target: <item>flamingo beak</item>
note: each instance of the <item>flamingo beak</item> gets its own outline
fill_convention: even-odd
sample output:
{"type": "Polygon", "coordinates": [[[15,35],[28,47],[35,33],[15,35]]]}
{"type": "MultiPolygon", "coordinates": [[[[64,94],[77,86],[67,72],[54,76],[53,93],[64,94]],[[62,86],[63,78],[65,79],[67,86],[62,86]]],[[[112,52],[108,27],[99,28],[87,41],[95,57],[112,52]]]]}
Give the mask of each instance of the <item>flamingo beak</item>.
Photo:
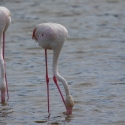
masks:
{"type": "Polygon", "coordinates": [[[72,114],[72,106],[69,106],[67,109],[66,114],[68,115],[72,114]]]}
{"type": "Polygon", "coordinates": [[[1,102],[5,102],[5,90],[1,90],[1,102]]]}
{"type": "Polygon", "coordinates": [[[32,38],[33,39],[37,40],[35,37],[36,29],[37,29],[36,27],[33,31],[32,38]]]}

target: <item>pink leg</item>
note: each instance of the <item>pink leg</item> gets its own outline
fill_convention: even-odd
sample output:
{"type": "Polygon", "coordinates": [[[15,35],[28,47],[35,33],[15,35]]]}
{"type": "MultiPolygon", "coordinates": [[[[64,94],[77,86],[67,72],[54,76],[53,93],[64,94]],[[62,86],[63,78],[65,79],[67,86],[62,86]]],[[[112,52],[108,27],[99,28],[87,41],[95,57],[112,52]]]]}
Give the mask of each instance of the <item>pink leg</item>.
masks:
{"type": "Polygon", "coordinates": [[[64,98],[60,89],[56,78],[57,77],[53,76],[53,79],[56,85],[61,96],[65,106],[66,107],[64,98]]]}
{"type": "Polygon", "coordinates": [[[50,113],[49,98],[49,82],[48,71],[47,58],[47,49],[45,49],[45,57],[46,69],[46,79],[47,87],[47,91],[48,103],[48,113],[50,113]]]}
{"type": "MultiPolygon", "coordinates": [[[[8,86],[6,74],[6,67],[5,69],[5,76],[6,86],[8,99],[9,99],[8,86]]],[[[3,59],[4,61],[4,56],[5,44],[5,33],[3,33],[3,59]]],[[[5,61],[4,63],[4,68],[5,66],[5,61]]]]}

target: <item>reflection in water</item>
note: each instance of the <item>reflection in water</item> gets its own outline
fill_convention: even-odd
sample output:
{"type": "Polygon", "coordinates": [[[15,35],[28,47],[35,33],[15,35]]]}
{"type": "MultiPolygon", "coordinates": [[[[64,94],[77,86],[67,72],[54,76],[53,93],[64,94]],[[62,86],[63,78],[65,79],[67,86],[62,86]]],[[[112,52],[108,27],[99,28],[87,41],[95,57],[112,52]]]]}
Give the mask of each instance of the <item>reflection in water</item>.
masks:
{"type": "MultiPolygon", "coordinates": [[[[53,1],[45,0],[46,1],[36,0],[25,1],[19,0],[8,0],[10,1],[0,0],[0,5],[6,6],[11,12],[12,18],[12,22],[7,32],[5,57],[7,70],[7,76],[9,87],[10,100],[4,105],[0,104],[0,124],[32,125],[33,124],[60,124],[79,125],[83,124],[88,125],[92,124],[95,125],[99,124],[114,125],[120,125],[125,124],[125,93],[124,95],[125,89],[125,41],[125,4],[124,0],[90,0],[92,1],[84,0],[72,0],[68,1],[64,0],[51,0],[53,1]],[[53,22],[63,24],[68,30],[69,34],[68,38],[63,47],[59,60],[59,73],[68,81],[70,90],[75,102],[72,116],[67,116],[62,112],[65,112],[65,108],[55,85],[52,80],[52,52],[49,51],[48,61],[50,77],[50,103],[51,107],[50,112],[50,118],[47,117],[47,97],[46,92],[44,51],[31,38],[33,29],[38,23],[53,22]]],[[[65,94],[62,84],[60,83],[61,91],[65,94]]]]}
{"type": "Polygon", "coordinates": [[[34,121],[37,123],[46,123],[48,121],[44,120],[40,120],[42,121],[34,121]]]}
{"type": "Polygon", "coordinates": [[[73,120],[73,117],[71,116],[67,116],[66,114],[64,119],[64,116],[60,116],[52,117],[50,115],[50,117],[43,120],[38,120],[34,122],[37,123],[47,123],[48,125],[51,124],[55,124],[56,125],[61,124],[65,124],[70,122],[72,118],[73,120]]]}
{"type": "Polygon", "coordinates": [[[4,125],[8,124],[7,121],[10,121],[8,120],[10,116],[11,116],[13,112],[11,107],[10,107],[8,102],[4,103],[1,103],[0,110],[0,125],[4,125]]]}
{"type": "Polygon", "coordinates": [[[3,117],[7,117],[8,115],[8,109],[9,111],[8,104],[6,103],[1,103],[0,112],[0,116],[3,117]]]}

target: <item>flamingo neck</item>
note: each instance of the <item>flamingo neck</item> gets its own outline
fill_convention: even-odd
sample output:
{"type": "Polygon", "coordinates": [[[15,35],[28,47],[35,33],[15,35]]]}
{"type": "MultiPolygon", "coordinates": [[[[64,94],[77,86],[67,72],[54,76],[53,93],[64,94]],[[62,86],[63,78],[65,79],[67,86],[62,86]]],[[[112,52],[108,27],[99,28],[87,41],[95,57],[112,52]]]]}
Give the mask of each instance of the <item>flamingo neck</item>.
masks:
{"type": "Polygon", "coordinates": [[[60,82],[62,82],[63,85],[65,90],[66,96],[70,95],[69,92],[68,84],[66,80],[58,73],[58,69],[57,64],[58,66],[58,60],[60,52],[60,50],[54,50],[53,53],[53,73],[60,82]]]}
{"type": "Polygon", "coordinates": [[[0,33],[0,48],[1,46],[0,51],[0,61],[1,73],[1,77],[2,81],[1,79],[0,89],[6,89],[5,79],[4,75],[5,77],[5,72],[4,67],[5,69],[4,64],[4,34],[2,33],[0,33]]]}

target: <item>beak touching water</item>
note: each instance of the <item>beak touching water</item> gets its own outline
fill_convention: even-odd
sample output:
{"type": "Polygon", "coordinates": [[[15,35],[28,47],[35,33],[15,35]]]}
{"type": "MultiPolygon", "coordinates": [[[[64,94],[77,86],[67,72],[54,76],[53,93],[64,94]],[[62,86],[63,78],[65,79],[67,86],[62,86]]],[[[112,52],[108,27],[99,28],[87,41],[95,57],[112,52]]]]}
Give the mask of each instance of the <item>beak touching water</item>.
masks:
{"type": "Polygon", "coordinates": [[[72,108],[74,107],[70,106],[67,108],[66,114],[68,115],[72,114],[72,108]]]}
{"type": "Polygon", "coordinates": [[[1,90],[1,102],[5,102],[5,91],[7,90],[1,90]]]}

